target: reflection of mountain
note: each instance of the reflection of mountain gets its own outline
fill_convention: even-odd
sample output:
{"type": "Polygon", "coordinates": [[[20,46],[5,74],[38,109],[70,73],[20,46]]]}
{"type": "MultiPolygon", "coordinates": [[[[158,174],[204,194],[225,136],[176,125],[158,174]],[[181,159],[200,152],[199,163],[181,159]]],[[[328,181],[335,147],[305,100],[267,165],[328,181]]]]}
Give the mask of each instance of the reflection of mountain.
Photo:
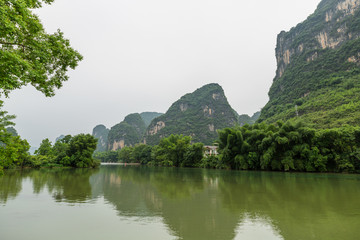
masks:
{"type": "Polygon", "coordinates": [[[358,227],[360,220],[354,212],[360,195],[359,176],[303,174],[264,173],[260,172],[212,171],[193,169],[181,169],[117,168],[103,169],[97,176],[103,177],[102,186],[104,198],[115,206],[120,215],[141,216],[160,216],[172,232],[181,239],[234,239],[237,226],[250,219],[256,221],[261,219],[268,224],[285,239],[334,239],[334,235],[341,239],[356,239],[352,234],[359,233],[358,227]]]}
{"type": "MultiPolygon", "coordinates": [[[[253,222],[266,226],[261,229],[270,232],[275,232],[274,239],[282,238],[287,240],[298,239],[357,239],[359,232],[358,227],[360,223],[358,201],[360,194],[359,175],[288,174],[280,173],[228,171],[193,169],[128,167],[118,166],[107,166],[96,170],[83,169],[77,170],[70,169],[66,170],[57,169],[51,170],[18,171],[8,172],[0,180],[0,203],[7,203],[21,192],[22,180],[30,180],[35,194],[42,193],[46,189],[55,200],[76,203],[88,202],[92,199],[104,198],[105,202],[112,205],[120,217],[139,217],[139,219],[161,219],[173,236],[183,239],[221,239],[225,240],[238,239],[237,231],[254,226],[253,222]]],[[[102,204],[102,200],[92,202],[102,204]]]]}
{"type": "Polygon", "coordinates": [[[137,167],[129,168],[123,168],[111,167],[106,169],[102,168],[100,173],[91,177],[91,182],[96,183],[95,189],[102,190],[105,199],[114,205],[120,216],[133,216],[150,217],[157,216],[162,217],[165,224],[167,224],[172,233],[182,239],[233,239],[235,235],[235,230],[238,223],[238,214],[233,214],[228,211],[224,211],[221,203],[216,195],[217,191],[216,184],[210,184],[214,179],[205,180],[201,171],[192,169],[155,168],[153,169],[137,167]],[[98,184],[103,184],[100,188],[98,184]]]}
{"type": "Polygon", "coordinates": [[[274,226],[285,239],[357,239],[356,232],[358,235],[359,217],[358,199],[360,195],[359,178],[358,176],[307,174],[290,174],[251,172],[242,173],[232,172],[232,174],[224,175],[219,182],[220,195],[222,199],[223,206],[227,208],[231,212],[240,214],[247,213],[252,217],[263,216],[272,220],[274,226]]]}

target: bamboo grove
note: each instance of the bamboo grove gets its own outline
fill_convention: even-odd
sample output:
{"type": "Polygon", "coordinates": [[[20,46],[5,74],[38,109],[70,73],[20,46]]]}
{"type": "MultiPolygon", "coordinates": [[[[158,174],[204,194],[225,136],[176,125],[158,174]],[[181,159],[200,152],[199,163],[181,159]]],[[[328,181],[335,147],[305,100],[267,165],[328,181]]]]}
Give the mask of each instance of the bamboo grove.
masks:
{"type": "Polygon", "coordinates": [[[232,169],[263,170],[288,171],[327,172],[360,172],[360,128],[346,125],[340,128],[326,129],[321,130],[312,128],[299,121],[298,122],[290,121],[284,123],[280,121],[274,124],[263,124],[263,123],[234,128],[227,128],[219,131],[219,144],[220,160],[227,166],[232,169]]]}

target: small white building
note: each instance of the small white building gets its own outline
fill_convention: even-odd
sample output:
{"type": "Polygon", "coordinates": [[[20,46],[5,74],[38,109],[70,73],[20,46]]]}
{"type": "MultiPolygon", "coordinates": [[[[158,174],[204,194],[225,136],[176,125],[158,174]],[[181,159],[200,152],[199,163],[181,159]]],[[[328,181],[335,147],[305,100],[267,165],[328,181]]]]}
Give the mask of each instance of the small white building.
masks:
{"type": "Polygon", "coordinates": [[[218,155],[218,146],[204,146],[204,154],[207,156],[214,156],[218,155]]]}

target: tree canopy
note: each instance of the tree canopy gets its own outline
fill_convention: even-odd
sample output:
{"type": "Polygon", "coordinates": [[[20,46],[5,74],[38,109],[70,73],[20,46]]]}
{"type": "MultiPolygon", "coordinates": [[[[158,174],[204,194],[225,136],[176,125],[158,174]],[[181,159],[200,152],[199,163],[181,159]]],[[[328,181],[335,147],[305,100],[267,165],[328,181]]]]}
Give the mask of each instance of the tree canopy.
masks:
{"type": "Polygon", "coordinates": [[[36,89],[42,92],[47,96],[53,96],[55,88],[60,88],[63,82],[68,80],[67,71],[69,68],[74,69],[82,58],[80,54],[70,46],[70,42],[65,38],[63,33],[59,29],[56,33],[50,34],[46,33],[40,19],[32,11],[32,9],[40,8],[43,3],[50,4],[55,0],[0,0],[0,96],[4,95],[7,96],[13,90],[29,84],[33,85],[36,89]]]}

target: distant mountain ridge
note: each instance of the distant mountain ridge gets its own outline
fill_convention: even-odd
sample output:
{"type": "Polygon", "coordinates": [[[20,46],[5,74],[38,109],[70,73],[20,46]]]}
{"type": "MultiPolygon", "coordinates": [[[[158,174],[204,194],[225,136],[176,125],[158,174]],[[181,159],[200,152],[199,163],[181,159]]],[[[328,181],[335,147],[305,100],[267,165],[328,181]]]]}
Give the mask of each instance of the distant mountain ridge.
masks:
{"type": "Polygon", "coordinates": [[[236,112],[229,104],[222,88],[219,84],[213,83],[204,86],[191,93],[186,94],[172,104],[165,114],[156,112],[133,113],[126,116],[124,120],[108,129],[103,125],[96,126],[93,130],[93,136],[99,139],[97,151],[115,151],[123,148],[126,146],[133,146],[139,143],[144,143],[152,145],[158,144],[161,138],[166,137],[172,134],[180,134],[192,137],[193,142],[201,142],[207,144],[213,144],[218,137],[217,130],[238,125],[250,124],[254,124],[261,113],[257,112],[251,117],[247,115],[238,115],[236,112]]]}
{"type": "Polygon", "coordinates": [[[112,151],[118,150],[126,146],[132,146],[143,141],[143,136],[145,132],[146,128],[154,118],[162,115],[162,113],[152,112],[144,112],[142,113],[135,113],[127,115],[122,122],[119,123],[108,129],[103,125],[99,125],[94,128],[92,135],[98,139],[98,143],[96,151],[103,151],[114,150],[112,151]]]}
{"type": "Polygon", "coordinates": [[[259,119],[261,112],[259,111],[255,113],[250,117],[249,115],[245,114],[239,115],[238,118],[238,122],[240,126],[245,126],[243,125],[247,124],[251,125],[256,123],[255,122],[259,119]]]}

